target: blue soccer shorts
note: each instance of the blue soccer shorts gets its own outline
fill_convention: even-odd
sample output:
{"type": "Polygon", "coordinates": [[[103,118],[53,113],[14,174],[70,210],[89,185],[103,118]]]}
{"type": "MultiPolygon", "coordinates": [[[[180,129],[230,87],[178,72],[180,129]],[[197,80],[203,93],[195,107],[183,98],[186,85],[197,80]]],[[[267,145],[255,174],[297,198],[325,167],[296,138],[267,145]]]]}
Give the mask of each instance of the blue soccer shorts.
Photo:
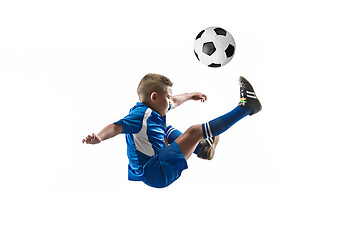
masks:
{"type": "Polygon", "coordinates": [[[183,155],[180,148],[178,144],[174,140],[174,142],[160,150],[158,154],[149,159],[149,161],[144,165],[143,172],[143,177],[142,181],[146,184],[152,187],[159,188],[163,188],[168,186],[172,183],[179,178],[183,170],[188,168],[187,162],[183,155]]]}

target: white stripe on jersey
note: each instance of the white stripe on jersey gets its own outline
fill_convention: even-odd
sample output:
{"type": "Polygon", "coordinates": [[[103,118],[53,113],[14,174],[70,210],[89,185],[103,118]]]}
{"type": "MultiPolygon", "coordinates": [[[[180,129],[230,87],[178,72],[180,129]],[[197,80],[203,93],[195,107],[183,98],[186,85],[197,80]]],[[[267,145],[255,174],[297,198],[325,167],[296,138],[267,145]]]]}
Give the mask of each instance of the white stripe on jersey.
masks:
{"type": "Polygon", "coordinates": [[[148,108],[145,113],[144,116],[141,129],[137,134],[133,134],[134,144],[135,142],[136,149],[144,154],[150,156],[154,156],[155,154],[152,145],[149,140],[147,134],[147,121],[150,116],[152,112],[152,108],[148,108]]]}

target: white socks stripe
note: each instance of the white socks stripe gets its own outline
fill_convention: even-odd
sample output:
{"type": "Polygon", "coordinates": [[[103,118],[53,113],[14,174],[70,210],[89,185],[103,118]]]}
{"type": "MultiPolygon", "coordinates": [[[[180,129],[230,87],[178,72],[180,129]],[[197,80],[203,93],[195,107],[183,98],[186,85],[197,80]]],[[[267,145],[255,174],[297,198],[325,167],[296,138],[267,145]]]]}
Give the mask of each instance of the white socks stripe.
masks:
{"type": "Polygon", "coordinates": [[[205,128],[205,132],[206,138],[210,138],[213,137],[209,123],[205,123],[207,124],[204,124],[205,128]]]}
{"type": "Polygon", "coordinates": [[[167,139],[170,135],[170,134],[176,129],[172,127],[169,129],[168,130],[166,133],[166,137],[167,139]]]}

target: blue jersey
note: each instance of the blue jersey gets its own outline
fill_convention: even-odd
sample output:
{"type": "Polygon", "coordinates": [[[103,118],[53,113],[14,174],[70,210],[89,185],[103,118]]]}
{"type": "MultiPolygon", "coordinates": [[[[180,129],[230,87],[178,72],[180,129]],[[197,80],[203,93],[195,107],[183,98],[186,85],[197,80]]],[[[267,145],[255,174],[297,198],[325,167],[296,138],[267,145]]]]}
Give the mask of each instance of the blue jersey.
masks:
{"type": "Polygon", "coordinates": [[[133,108],[131,108],[128,115],[122,119],[113,124],[124,126],[122,133],[126,134],[127,152],[129,160],[129,180],[142,180],[137,178],[136,175],[140,175],[142,173],[143,167],[148,160],[155,155],[157,155],[160,150],[166,146],[165,142],[166,120],[166,116],[161,116],[146,105],[138,102],[133,108]]]}

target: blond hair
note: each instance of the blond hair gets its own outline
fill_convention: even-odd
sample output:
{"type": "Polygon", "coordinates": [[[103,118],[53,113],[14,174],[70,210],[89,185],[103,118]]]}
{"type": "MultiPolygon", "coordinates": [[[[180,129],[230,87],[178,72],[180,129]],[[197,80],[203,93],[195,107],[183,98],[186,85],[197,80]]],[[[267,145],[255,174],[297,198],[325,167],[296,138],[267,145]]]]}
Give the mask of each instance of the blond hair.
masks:
{"type": "Polygon", "coordinates": [[[165,93],[166,91],[166,87],[168,86],[172,87],[173,83],[168,78],[164,76],[159,74],[155,74],[151,73],[144,76],[141,80],[138,86],[137,91],[139,98],[140,102],[145,103],[149,101],[150,97],[153,92],[157,92],[159,94],[165,93]]]}

